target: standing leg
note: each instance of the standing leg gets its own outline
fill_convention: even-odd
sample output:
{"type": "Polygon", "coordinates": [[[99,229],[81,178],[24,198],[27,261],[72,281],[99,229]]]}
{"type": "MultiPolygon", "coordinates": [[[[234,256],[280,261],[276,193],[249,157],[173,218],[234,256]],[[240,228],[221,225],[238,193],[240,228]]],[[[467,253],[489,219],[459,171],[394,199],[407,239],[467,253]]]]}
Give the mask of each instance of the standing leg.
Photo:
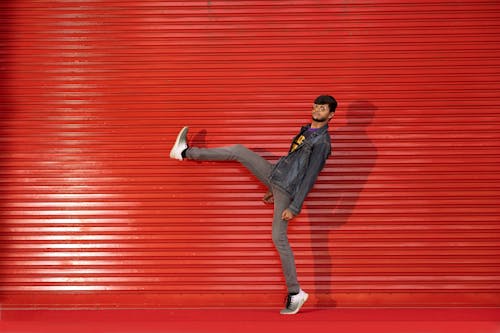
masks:
{"type": "Polygon", "coordinates": [[[272,238],[276,248],[279,253],[282,265],[282,269],[285,279],[288,291],[288,293],[293,294],[299,293],[300,289],[300,286],[297,279],[296,267],[293,253],[288,240],[287,231],[289,222],[281,218],[283,212],[290,204],[291,200],[288,194],[273,186],[274,204],[274,215],[272,229],[272,238]]]}

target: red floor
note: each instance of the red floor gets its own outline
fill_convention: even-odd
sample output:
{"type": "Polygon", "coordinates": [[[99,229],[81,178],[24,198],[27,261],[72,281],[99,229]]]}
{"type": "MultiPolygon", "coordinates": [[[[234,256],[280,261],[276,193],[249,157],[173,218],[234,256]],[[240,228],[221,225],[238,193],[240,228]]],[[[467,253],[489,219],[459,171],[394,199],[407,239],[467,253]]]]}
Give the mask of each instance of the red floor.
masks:
{"type": "Polygon", "coordinates": [[[274,309],[235,309],[149,310],[1,310],[0,333],[24,332],[35,333],[40,332],[55,333],[59,332],[70,333],[112,333],[116,332],[125,333],[186,332],[193,333],[212,332],[257,333],[274,332],[278,333],[301,332],[309,333],[324,332],[355,333],[359,332],[408,333],[441,333],[445,332],[462,333],[500,333],[500,308],[496,309],[304,309],[300,314],[293,316],[282,316],[274,309]]]}

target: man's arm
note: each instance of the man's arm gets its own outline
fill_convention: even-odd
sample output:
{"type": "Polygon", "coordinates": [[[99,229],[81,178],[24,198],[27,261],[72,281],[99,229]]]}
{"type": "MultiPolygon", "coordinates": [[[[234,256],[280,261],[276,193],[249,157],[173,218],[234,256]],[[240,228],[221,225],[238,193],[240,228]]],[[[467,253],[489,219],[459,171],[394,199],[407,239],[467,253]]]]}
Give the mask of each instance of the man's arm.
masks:
{"type": "Polygon", "coordinates": [[[317,145],[313,146],[312,155],[309,164],[308,168],[297,193],[294,197],[292,202],[287,210],[288,210],[296,216],[301,212],[302,206],[307,195],[314,185],[320,172],[323,168],[327,159],[331,152],[331,146],[326,143],[322,143],[317,145]]]}

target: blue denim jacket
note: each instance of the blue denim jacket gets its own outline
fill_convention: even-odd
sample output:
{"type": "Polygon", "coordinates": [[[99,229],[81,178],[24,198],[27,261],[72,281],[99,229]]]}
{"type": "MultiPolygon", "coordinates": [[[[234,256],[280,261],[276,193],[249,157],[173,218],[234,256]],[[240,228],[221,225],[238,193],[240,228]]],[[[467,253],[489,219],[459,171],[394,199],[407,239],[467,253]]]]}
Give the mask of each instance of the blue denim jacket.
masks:
{"type": "MultiPolygon", "coordinates": [[[[307,195],[312,188],[320,172],[323,168],[327,159],[331,153],[331,139],[328,130],[328,126],[326,125],[311,134],[311,136],[302,143],[296,150],[281,158],[273,168],[269,179],[271,183],[289,194],[292,199],[289,209],[296,215],[300,213],[304,201],[307,195]]],[[[292,142],[310,128],[310,124],[302,127],[299,133],[292,142]]]]}

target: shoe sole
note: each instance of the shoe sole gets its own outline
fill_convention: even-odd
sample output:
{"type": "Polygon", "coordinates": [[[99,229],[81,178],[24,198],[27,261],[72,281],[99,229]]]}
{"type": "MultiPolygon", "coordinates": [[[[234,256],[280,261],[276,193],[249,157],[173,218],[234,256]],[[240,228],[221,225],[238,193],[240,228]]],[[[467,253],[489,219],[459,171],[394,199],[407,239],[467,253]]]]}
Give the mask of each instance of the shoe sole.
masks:
{"type": "Polygon", "coordinates": [[[173,146],[170,153],[170,158],[175,159],[175,155],[174,157],[173,152],[175,150],[176,146],[178,146],[180,141],[183,139],[185,140],[186,135],[189,128],[188,126],[184,126],[179,133],[173,146]]]}
{"type": "Polygon", "coordinates": [[[287,315],[293,315],[299,312],[299,311],[303,305],[308,300],[308,296],[309,296],[306,292],[306,294],[303,301],[300,303],[296,310],[292,312],[288,312],[282,313],[280,314],[287,315]]]}

